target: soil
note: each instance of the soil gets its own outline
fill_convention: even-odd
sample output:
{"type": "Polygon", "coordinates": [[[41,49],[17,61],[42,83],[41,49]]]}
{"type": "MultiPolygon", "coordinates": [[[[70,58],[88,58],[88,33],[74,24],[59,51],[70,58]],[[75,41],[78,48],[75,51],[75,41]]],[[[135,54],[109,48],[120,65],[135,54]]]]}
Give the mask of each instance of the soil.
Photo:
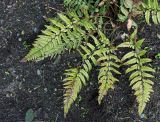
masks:
{"type": "Polygon", "coordinates": [[[1,0],[0,3],[0,122],[24,122],[26,113],[31,108],[35,113],[34,122],[160,122],[160,59],[156,59],[155,56],[160,50],[160,40],[157,35],[160,34],[160,25],[156,26],[150,26],[142,25],[145,27],[141,31],[140,37],[146,37],[145,45],[150,49],[148,56],[153,59],[153,67],[157,70],[154,88],[154,92],[151,97],[151,99],[146,108],[144,113],[140,118],[137,114],[137,106],[133,92],[128,86],[129,83],[126,76],[119,76],[122,81],[116,84],[114,90],[109,91],[102,104],[103,105],[98,105],[97,100],[97,92],[98,86],[96,80],[96,70],[92,72],[92,77],[90,81],[93,81],[83,88],[78,99],[71,109],[66,119],[63,116],[63,86],[62,88],[63,71],[68,68],[77,64],[80,58],[74,53],[66,53],[57,60],[53,60],[47,59],[43,61],[36,63],[33,62],[25,63],[20,62],[29,50],[28,44],[31,44],[36,37],[44,27],[46,17],[54,17],[56,12],[63,10],[62,0],[1,0]]]}

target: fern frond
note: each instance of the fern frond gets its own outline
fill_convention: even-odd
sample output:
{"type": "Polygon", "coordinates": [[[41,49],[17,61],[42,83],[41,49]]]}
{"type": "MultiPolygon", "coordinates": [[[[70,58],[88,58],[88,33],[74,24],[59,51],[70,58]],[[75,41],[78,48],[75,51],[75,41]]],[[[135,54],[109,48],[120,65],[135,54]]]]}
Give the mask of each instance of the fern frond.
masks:
{"type": "Polygon", "coordinates": [[[88,60],[85,60],[83,66],[82,64],[82,68],[78,69],[80,68],[73,68],[65,71],[66,78],[63,80],[67,83],[64,83],[64,87],[65,91],[64,96],[64,115],[65,117],[68,112],[72,104],[76,99],[82,87],[82,85],[86,85],[86,81],[90,80],[89,79],[89,74],[88,74],[92,68],[92,66],[88,60]]]}
{"type": "Polygon", "coordinates": [[[114,59],[116,58],[118,61],[117,55],[116,57],[113,53],[112,55],[112,50],[107,49],[109,50],[105,53],[107,54],[103,54],[101,58],[100,57],[98,61],[102,62],[101,63],[100,66],[101,66],[98,77],[99,85],[100,83],[99,92],[98,100],[99,104],[100,104],[103,98],[106,94],[109,89],[113,89],[114,87],[115,82],[120,81],[116,78],[115,78],[114,74],[122,74],[116,69],[120,67],[119,66],[116,62],[118,62],[114,59]]]}
{"type": "Polygon", "coordinates": [[[118,15],[119,21],[123,22],[130,18],[132,17],[130,16],[135,16],[141,14],[141,11],[138,10],[139,4],[140,1],[139,0],[136,4],[133,0],[121,0],[120,3],[120,13],[118,15]]]}
{"type": "MultiPolygon", "coordinates": [[[[91,37],[95,43],[85,42],[80,45],[80,49],[78,49],[79,52],[82,57],[83,63],[82,61],[82,65],[79,69],[75,69],[67,70],[66,77],[64,80],[67,82],[64,84],[66,91],[64,95],[65,96],[64,101],[64,114],[66,115],[68,112],[69,108],[70,108],[72,103],[76,100],[77,96],[81,89],[83,83],[84,85],[87,83],[85,82],[89,80],[89,73],[93,66],[98,66],[97,57],[99,57],[99,62],[101,62],[102,67],[104,67],[105,67],[100,58],[104,54],[101,54],[106,52],[108,48],[105,48],[109,45],[109,41],[102,32],[99,31],[101,39],[99,41],[95,36],[91,35],[91,37]]],[[[116,56],[111,53],[110,53],[109,57],[111,62],[109,64],[113,66],[113,67],[109,67],[110,71],[117,72],[118,72],[114,67],[117,67],[117,64],[111,61],[111,60],[116,58],[116,56]]],[[[108,80],[108,85],[105,80],[104,83],[106,83],[107,87],[111,87],[111,86],[108,80]]],[[[117,79],[113,77],[109,79],[116,81],[115,80],[117,79]]],[[[103,75],[103,68],[100,72],[101,75],[103,75]]],[[[104,68],[104,73],[108,72],[105,69],[104,68]]],[[[102,80],[102,77],[101,76],[98,78],[102,80]]],[[[109,75],[111,76],[110,73],[109,75]]],[[[106,67],[107,68],[107,65],[106,67]]]]}
{"type": "Polygon", "coordinates": [[[80,9],[88,6],[86,5],[88,4],[87,0],[64,0],[64,5],[68,6],[66,7],[74,8],[75,10],[80,9]]]}
{"type": "Polygon", "coordinates": [[[42,60],[47,57],[55,57],[65,51],[65,49],[71,50],[72,49],[77,49],[80,45],[82,40],[87,38],[86,33],[86,32],[82,27],[88,30],[92,29],[93,27],[92,23],[87,19],[89,18],[79,18],[75,12],[69,12],[67,16],[61,13],[58,14],[59,18],[51,19],[49,19],[49,20],[51,24],[46,26],[46,29],[42,31],[42,35],[38,36],[38,37],[33,45],[34,46],[28,54],[24,59],[26,61],[32,60],[37,61],[42,60]]]}
{"type": "MultiPolygon", "coordinates": [[[[147,103],[149,101],[151,92],[153,92],[153,88],[152,87],[154,83],[154,82],[150,79],[155,77],[150,73],[155,72],[155,70],[154,69],[145,65],[152,61],[151,59],[147,58],[144,57],[146,52],[146,51],[141,48],[141,46],[144,40],[139,40],[135,42],[135,38],[129,38],[130,42],[127,43],[130,45],[126,45],[127,41],[118,46],[121,47],[127,47],[132,49],[132,51],[126,54],[122,57],[123,64],[130,67],[126,69],[126,74],[130,73],[130,78],[129,76],[130,84],[135,92],[134,95],[138,98],[136,98],[139,105],[138,106],[138,112],[140,116],[142,114],[147,103]]],[[[137,29],[132,36],[133,37],[137,36],[136,35],[137,29]]]]}
{"type": "MultiPolygon", "coordinates": [[[[65,72],[66,78],[63,80],[67,83],[64,83],[64,89],[66,90],[64,94],[64,115],[66,116],[73,102],[76,100],[77,96],[81,89],[83,85],[86,85],[86,83],[89,79],[89,73],[91,70],[93,66],[92,67],[93,63],[95,66],[97,63],[97,61],[93,54],[93,53],[96,49],[95,45],[92,44],[88,42],[86,42],[80,45],[80,49],[78,49],[79,52],[82,57],[83,63],[82,61],[82,65],[78,68],[77,68],[66,70],[66,74],[65,72]]],[[[94,42],[98,45],[99,43],[94,42]]]]}
{"type": "Polygon", "coordinates": [[[160,5],[158,4],[158,0],[149,0],[145,1],[142,5],[143,6],[142,9],[144,10],[145,14],[145,19],[148,25],[149,24],[150,24],[151,17],[154,24],[160,24],[160,5]]]}
{"type": "Polygon", "coordinates": [[[86,10],[84,9],[88,10],[88,13],[93,14],[99,12],[100,15],[104,15],[109,8],[110,4],[111,4],[110,1],[112,0],[64,0],[64,5],[66,5],[69,9],[73,9],[79,12],[81,11],[79,10],[84,11],[86,10]]]}
{"type": "MultiPolygon", "coordinates": [[[[99,90],[98,102],[100,105],[103,98],[107,93],[109,89],[113,89],[114,87],[115,82],[120,81],[113,75],[117,74],[121,74],[117,69],[120,67],[117,62],[119,62],[119,59],[118,58],[114,53],[116,49],[116,48],[112,46],[110,42],[103,33],[99,31],[100,39],[99,39],[102,44],[102,42],[104,43],[96,52],[95,50],[95,54],[99,57],[98,60],[97,60],[100,65],[100,68],[98,77],[98,81],[100,85],[99,90]]],[[[96,41],[99,41],[96,39],[95,37],[96,41]]]]}

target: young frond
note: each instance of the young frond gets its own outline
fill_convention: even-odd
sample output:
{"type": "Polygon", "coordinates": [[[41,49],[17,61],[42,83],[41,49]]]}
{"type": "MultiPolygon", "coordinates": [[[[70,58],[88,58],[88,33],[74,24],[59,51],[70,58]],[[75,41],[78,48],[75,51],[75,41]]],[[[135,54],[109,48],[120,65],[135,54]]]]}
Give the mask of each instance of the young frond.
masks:
{"type": "Polygon", "coordinates": [[[32,45],[34,46],[30,51],[26,57],[25,56],[24,61],[27,61],[32,60],[37,61],[42,60],[47,57],[55,57],[65,51],[65,49],[71,50],[72,49],[77,49],[80,45],[82,40],[86,38],[87,38],[86,33],[86,31],[85,30],[88,30],[92,29],[93,27],[92,23],[87,19],[89,18],[79,18],[75,12],[69,12],[67,16],[61,13],[57,14],[59,18],[49,19],[50,23],[50,25],[47,25],[45,30],[42,31],[42,35],[39,35],[34,44],[32,45]],[[82,27],[85,28],[85,29],[82,30],[82,27]]]}
{"type": "MultiPolygon", "coordinates": [[[[126,71],[127,74],[130,73],[130,78],[129,76],[130,84],[135,92],[134,94],[137,98],[136,97],[138,104],[138,112],[140,116],[144,110],[145,107],[150,98],[150,95],[152,91],[153,93],[153,89],[152,87],[154,83],[151,79],[155,77],[150,73],[155,72],[155,70],[154,69],[146,65],[153,60],[144,57],[146,52],[146,51],[141,48],[141,46],[143,42],[143,40],[138,40],[140,41],[135,42],[135,39],[131,38],[133,39],[128,39],[131,41],[126,45],[127,42],[125,42],[119,45],[119,47],[127,47],[132,49],[132,51],[124,55],[121,59],[124,65],[129,66],[126,71]]],[[[133,35],[132,33],[132,37],[134,37],[137,31],[135,31],[133,35]]]]}
{"type": "Polygon", "coordinates": [[[143,8],[145,11],[145,19],[148,25],[149,23],[150,25],[150,19],[152,18],[153,23],[156,24],[160,24],[160,5],[158,4],[158,0],[148,0],[142,4],[143,8]]]}

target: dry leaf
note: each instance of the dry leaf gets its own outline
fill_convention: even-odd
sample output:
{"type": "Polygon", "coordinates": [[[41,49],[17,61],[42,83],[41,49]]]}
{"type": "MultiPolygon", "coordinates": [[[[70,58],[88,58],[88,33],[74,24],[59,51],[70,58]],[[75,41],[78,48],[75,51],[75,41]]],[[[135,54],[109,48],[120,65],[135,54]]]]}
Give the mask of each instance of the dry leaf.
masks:
{"type": "Polygon", "coordinates": [[[128,19],[127,27],[128,31],[131,29],[133,21],[131,20],[133,19],[128,19]]]}

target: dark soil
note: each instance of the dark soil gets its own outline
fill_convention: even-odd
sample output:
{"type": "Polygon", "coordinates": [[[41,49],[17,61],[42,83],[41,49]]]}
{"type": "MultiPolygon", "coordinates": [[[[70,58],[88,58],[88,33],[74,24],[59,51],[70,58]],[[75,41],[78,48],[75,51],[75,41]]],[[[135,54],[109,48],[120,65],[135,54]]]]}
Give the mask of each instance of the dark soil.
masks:
{"type": "Polygon", "coordinates": [[[1,0],[0,3],[0,122],[24,122],[25,115],[28,109],[33,109],[36,115],[34,119],[35,122],[106,122],[160,122],[160,59],[154,58],[157,53],[160,52],[160,39],[158,39],[157,34],[160,34],[160,26],[144,26],[144,30],[141,31],[140,37],[146,37],[145,45],[151,49],[148,56],[153,59],[152,65],[157,69],[156,76],[157,80],[155,80],[154,91],[156,91],[152,94],[151,101],[147,105],[144,113],[140,118],[137,114],[136,106],[137,106],[133,93],[128,86],[129,83],[126,77],[120,76],[121,81],[115,87],[114,91],[109,92],[101,106],[97,105],[97,91],[98,87],[95,78],[96,80],[96,71],[93,71],[92,79],[89,81],[95,81],[89,84],[88,87],[84,87],[78,99],[71,109],[66,119],[63,118],[63,97],[62,78],[64,69],[77,64],[79,58],[73,53],[65,54],[57,60],[46,60],[36,63],[21,63],[20,61],[25,55],[29,49],[27,45],[31,43],[44,27],[46,17],[53,17],[57,11],[63,10],[62,2],[63,0],[14,0],[1,0]]]}

